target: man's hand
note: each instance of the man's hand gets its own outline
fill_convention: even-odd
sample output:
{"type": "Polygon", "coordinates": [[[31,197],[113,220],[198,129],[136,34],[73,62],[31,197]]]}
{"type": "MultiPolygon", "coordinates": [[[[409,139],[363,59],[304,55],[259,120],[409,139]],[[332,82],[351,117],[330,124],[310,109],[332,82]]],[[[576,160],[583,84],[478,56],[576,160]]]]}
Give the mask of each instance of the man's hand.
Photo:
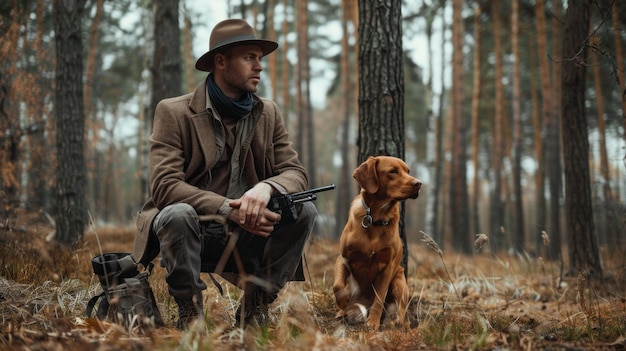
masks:
{"type": "Polygon", "coordinates": [[[274,212],[270,211],[267,207],[273,191],[273,187],[265,183],[259,183],[244,194],[241,198],[233,200],[229,204],[233,209],[227,218],[236,223],[248,232],[265,237],[269,236],[274,229],[274,225],[280,220],[280,215],[274,212]]]}

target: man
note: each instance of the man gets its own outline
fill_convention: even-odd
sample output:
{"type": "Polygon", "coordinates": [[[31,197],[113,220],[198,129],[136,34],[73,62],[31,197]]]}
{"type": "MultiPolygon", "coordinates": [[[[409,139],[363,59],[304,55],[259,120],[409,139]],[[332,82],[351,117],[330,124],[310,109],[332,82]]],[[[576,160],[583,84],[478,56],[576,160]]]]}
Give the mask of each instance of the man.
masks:
{"type": "Polygon", "coordinates": [[[275,103],[255,96],[262,72],[261,59],[278,48],[276,42],[256,38],[255,30],[244,20],[230,19],[218,23],[211,32],[209,50],[196,61],[196,69],[209,72],[206,79],[191,94],[162,100],[156,107],[150,145],[150,197],[138,214],[136,222],[138,231],[132,256],[145,266],[161,252],[161,265],[167,269],[166,283],[179,308],[178,328],[183,329],[196,318],[202,318],[202,292],[207,286],[200,278],[200,272],[215,272],[244,289],[242,301],[236,314],[237,320],[250,324],[266,323],[268,307],[289,280],[304,280],[301,265],[303,248],[312,230],[317,212],[311,201],[298,206],[298,217],[294,223],[279,223],[281,216],[266,208],[272,194],[304,191],[308,186],[307,174],[289,140],[282,117],[275,103]]]}

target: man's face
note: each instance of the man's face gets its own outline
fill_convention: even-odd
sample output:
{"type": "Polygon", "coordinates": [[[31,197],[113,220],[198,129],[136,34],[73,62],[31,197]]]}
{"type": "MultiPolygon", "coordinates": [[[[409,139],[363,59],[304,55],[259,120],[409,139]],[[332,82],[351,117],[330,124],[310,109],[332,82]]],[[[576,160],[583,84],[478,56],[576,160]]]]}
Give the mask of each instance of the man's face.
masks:
{"type": "Polygon", "coordinates": [[[260,79],[260,74],[262,70],[261,61],[263,54],[262,50],[258,46],[250,45],[238,46],[231,48],[228,52],[224,54],[222,64],[216,67],[216,72],[221,79],[218,78],[218,83],[225,94],[233,99],[238,99],[245,93],[252,92],[256,92],[260,79]]]}

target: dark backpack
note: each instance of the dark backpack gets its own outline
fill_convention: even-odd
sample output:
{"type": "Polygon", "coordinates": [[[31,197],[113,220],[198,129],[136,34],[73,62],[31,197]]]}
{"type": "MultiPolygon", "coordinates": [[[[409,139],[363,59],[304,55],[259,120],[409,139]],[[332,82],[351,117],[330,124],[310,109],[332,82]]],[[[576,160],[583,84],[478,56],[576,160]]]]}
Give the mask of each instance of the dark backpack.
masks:
{"type": "Polygon", "coordinates": [[[137,264],[129,253],[106,253],[93,257],[92,262],[93,272],[98,276],[103,292],[91,298],[88,303],[86,309],[87,316],[91,318],[95,306],[100,299],[95,316],[101,320],[108,319],[127,328],[146,325],[163,326],[164,324],[154,298],[148,279],[153,267],[152,262],[143,272],[139,272],[137,264]]]}

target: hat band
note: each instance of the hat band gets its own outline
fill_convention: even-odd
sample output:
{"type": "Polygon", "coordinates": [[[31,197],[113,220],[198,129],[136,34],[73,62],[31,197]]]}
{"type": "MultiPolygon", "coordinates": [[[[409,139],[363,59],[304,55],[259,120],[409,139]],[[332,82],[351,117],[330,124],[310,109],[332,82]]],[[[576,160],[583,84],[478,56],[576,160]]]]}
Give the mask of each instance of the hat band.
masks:
{"type": "Polygon", "coordinates": [[[248,35],[241,35],[243,36],[232,37],[221,41],[212,46],[213,47],[209,50],[212,50],[219,47],[236,42],[242,41],[253,40],[260,40],[255,37],[256,36],[248,35]]]}

